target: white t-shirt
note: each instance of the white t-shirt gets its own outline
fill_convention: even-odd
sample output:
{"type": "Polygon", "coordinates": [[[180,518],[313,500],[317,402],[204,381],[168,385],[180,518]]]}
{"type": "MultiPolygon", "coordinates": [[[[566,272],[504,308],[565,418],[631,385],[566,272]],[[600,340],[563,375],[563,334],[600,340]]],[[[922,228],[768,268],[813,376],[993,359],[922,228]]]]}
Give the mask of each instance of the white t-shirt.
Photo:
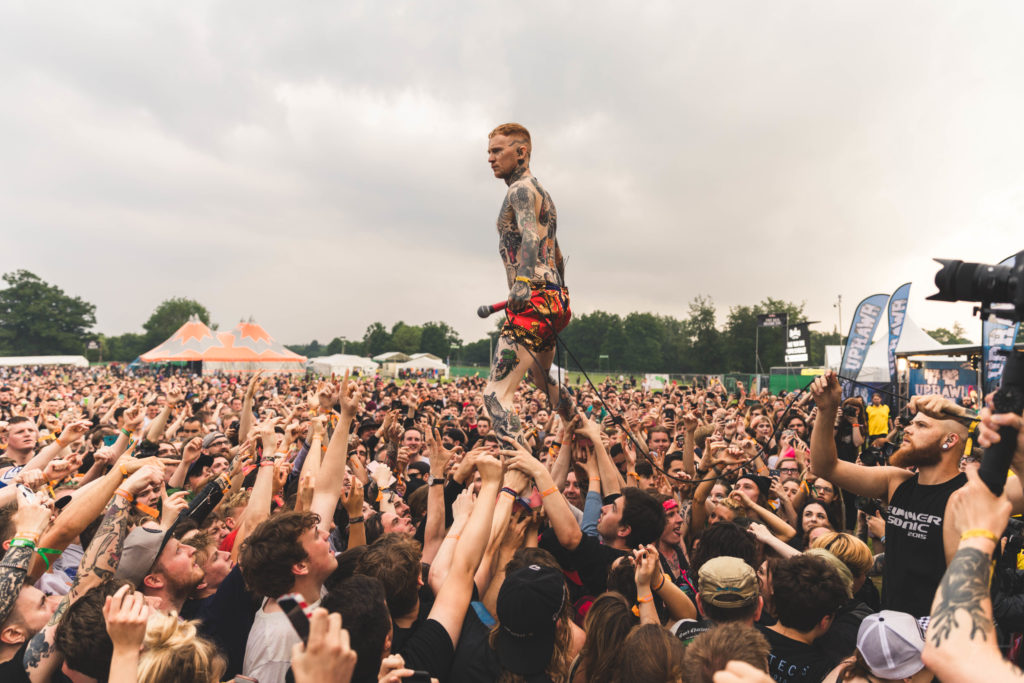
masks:
{"type": "Polygon", "coordinates": [[[260,683],[284,683],[287,672],[291,665],[291,653],[294,644],[302,642],[288,618],[283,611],[266,612],[264,608],[268,602],[266,599],[257,612],[247,640],[242,674],[257,679],[260,683]]]}

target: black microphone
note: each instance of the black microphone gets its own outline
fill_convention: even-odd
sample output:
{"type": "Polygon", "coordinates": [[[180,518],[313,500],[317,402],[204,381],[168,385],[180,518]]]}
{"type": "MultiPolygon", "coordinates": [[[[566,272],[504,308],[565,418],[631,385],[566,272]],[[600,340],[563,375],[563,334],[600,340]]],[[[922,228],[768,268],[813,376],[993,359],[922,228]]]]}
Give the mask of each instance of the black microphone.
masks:
{"type": "Polygon", "coordinates": [[[507,305],[507,301],[501,301],[501,302],[489,305],[482,305],[477,310],[477,315],[481,318],[486,318],[494,313],[504,309],[507,305]]]}

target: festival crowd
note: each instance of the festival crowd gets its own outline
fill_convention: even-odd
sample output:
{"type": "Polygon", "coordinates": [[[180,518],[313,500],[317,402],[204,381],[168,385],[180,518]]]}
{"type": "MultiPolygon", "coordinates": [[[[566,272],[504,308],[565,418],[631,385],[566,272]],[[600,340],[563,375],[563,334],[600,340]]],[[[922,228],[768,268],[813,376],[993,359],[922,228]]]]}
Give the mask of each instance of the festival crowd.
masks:
{"type": "MultiPolygon", "coordinates": [[[[912,400],[908,411],[896,415],[881,399],[846,398],[834,373],[818,376],[803,392],[748,392],[743,385],[670,386],[655,393],[622,381],[578,388],[569,416],[551,410],[544,390],[522,383],[513,403],[525,431],[518,440],[493,433],[480,377],[390,382],[379,377],[332,379],[287,375],[199,376],[172,369],[8,368],[0,372],[0,681],[218,682],[520,681],[587,682],[995,680],[1017,676],[1024,617],[1021,526],[1009,514],[1024,511],[1020,482],[1013,475],[999,498],[980,481],[974,463],[1002,425],[1019,426],[1020,416],[971,413],[939,396],[912,400]]],[[[1024,467],[1024,437],[1020,437],[1013,468],[1024,467]]]]}

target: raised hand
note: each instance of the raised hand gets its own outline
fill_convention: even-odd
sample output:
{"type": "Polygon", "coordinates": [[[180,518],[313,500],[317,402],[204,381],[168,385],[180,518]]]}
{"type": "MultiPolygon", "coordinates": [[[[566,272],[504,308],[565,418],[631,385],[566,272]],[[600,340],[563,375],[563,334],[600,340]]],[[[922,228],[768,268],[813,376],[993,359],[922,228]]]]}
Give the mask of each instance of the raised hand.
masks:
{"type": "Polygon", "coordinates": [[[76,442],[87,434],[92,425],[91,421],[83,420],[77,420],[66,425],[58,438],[60,444],[66,447],[76,442]]]}
{"type": "Polygon", "coordinates": [[[350,680],[356,663],[357,655],[350,645],[349,633],[342,627],[341,613],[329,613],[324,608],[317,608],[309,619],[309,636],[306,643],[297,643],[292,648],[292,671],[297,683],[322,683],[328,681],[346,682],[350,680]]]}
{"type": "Polygon", "coordinates": [[[829,371],[824,374],[817,377],[812,381],[810,389],[814,402],[820,411],[828,411],[833,412],[837,410],[842,396],[842,389],[839,382],[838,377],[834,371],[829,371]]]}
{"type": "Polygon", "coordinates": [[[114,595],[106,597],[102,611],[107,631],[113,644],[115,650],[137,652],[142,646],[145,636],[150,609],[143,594],[139,592],[128,593],[130,586],[126,584],[117,590],[114,595]]]}

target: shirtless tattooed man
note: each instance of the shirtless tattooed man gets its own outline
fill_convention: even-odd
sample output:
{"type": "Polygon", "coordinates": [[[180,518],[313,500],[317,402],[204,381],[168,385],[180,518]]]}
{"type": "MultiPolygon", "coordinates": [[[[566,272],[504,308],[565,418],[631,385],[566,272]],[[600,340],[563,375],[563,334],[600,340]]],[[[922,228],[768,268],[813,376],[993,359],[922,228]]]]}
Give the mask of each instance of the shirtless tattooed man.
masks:
{"type": "Polygon", "coordinates": [[[529,372],[534,385],[546,392],[552,405],[568,420],[572,401],[567,389],[550,380],[549,372],[555,352],[555,335],[566,327],[571,317],[568,292],[564,282],[564,261],[556,239],[557,215],[552,199],[530,171],[529,164],[532,146],[529,132],[520,124],[508,123],[498,127],[489,134],[488,160],[495,175],[509,186],[498,217],[499,249],[510,289],[506,312],[507,317],[496,347],[484,399],[496,434],[521,439],[522,426],[512,407],[514,395],[523,377],[529,372]]]}

